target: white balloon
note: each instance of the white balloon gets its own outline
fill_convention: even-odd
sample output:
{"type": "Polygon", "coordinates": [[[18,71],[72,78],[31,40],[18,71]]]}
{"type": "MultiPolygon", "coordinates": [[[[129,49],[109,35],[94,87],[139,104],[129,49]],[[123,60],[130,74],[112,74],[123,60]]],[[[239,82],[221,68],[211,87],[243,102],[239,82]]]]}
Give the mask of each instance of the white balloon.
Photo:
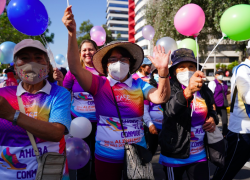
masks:
{"type": "Polygon", "coordinates": [[[74,137],[80,138],[82,139],[88,137],[92,130],[92,125],[91,123],[87,118],[83,117],[78,117],[74,119],[73,119],[71,123],[69,134],[70,134],[74,137]]]}
{"type": "Polygon", "coordinates": [[[166,55],[169,51],[170,49],[171,51],[171,53],[176,50],[178,49],[177,46],[177,44],[175,40],[169,37],[164,37],[160,39],[159,39],[156,44],[157,47],[159,45],[164,47],[166,55]]]}

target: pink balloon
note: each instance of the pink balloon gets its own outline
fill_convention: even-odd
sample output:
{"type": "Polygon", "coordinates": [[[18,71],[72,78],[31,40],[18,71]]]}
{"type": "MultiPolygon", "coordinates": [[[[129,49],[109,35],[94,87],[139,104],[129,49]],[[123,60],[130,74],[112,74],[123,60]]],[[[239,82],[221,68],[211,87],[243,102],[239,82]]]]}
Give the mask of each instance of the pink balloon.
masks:
{"type": "Polygon", "coordinates": [[[201,7],[195,4],[191,4],[188,4],[180,8],[175,16],[174,21],[175,28],[176,28],[178,32],[186,36],[192,36],[197,37],[199,33],[202,29],[205,23],[205,14],[201,7]]]}
{"type": "Polygon", "coordinates": [[[90,36],[94,35],[92,34],[98,31],[103,32],[101,33],[106,33],[105,29],[103,27],[99,26],[95,26],[91,28],[90,32],[90,36]]]}
{"type": "Polygon", "coordinates": [[[104,33],[100,31],[95,31],[97,32],[92,33],[91,38],[91,40],[95,41],[97,45],[97,46],[101,46],[104,45],[105,41],[106,43],[106,33],[104,33]]]}
{"type": "Polygon", "coordinates": [[[2,12],[3,12],[6,5],[6,0],[0,0],[0,14],[2,14],[2,12]]]}

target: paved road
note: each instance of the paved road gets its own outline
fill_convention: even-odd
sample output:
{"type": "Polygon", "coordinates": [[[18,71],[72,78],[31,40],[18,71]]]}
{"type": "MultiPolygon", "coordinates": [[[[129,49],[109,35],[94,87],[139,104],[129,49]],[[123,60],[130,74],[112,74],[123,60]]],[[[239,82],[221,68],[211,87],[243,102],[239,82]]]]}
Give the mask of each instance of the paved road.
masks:
{"type": "MultiPolygon", "coordinates": [[[[158,164],[160,152],[160,148],[159,146],[158,150],[153,158],[152,163],[153,164],[154,174],[155,180],[166,180],[165,175],[164,171],[163,173],[162,165],[158,164]]],[[[250,180],[250,161],[245,164],[245,165],[241,170],[236,176],[233,180],[250,180]]],[[[213,164],[209,162],[210,171],[211,179],[213,176],[214,172],[216,168],[213,164]]],[[[188,180],[188,179],[186,175],[184,175],[183,178],[183,180],[188,180]]],[[[221,128],[221,122],[219,125],[219,128],[221,128]]]]}

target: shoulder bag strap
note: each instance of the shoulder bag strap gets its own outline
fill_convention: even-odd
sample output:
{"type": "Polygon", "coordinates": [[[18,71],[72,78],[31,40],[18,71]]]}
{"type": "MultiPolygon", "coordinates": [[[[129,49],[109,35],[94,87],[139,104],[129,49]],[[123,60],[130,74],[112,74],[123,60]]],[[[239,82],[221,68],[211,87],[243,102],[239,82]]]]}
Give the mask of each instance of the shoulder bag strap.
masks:
{"type": "MultiPolygon", "coordinates": [[[[31,133],[27,131],[27,133],[33,148],[36,156],[37,158],[38,161],[40,155],[35,141],[34,137],[31,133]]],[[[20,111],[21,112],[25,114],[26,114],[25,111],[24,107],[23,102],[20,96],[17,96],[18,102],[19,107],[20,111]]]]}
{"type": "MultiPolygon", "coordinates": [[[[114,99],[115,104],[117,111],[120,122],[123,132],[123,136],[125,137],[125,132],[123,126],[122,120],[118,105],[115,97],[114,92],[111,86],[110,85],[114,99]]],[[[125,140],[126,140],[126,139],[125,138],[125,140]]]]}
{"type": "Polygon", "coordinates": [[[235,86],[234,92],[231,104],[230,111],[231,112],[233,112],[235,102],[237,91],[237,86],[235,86]]]}

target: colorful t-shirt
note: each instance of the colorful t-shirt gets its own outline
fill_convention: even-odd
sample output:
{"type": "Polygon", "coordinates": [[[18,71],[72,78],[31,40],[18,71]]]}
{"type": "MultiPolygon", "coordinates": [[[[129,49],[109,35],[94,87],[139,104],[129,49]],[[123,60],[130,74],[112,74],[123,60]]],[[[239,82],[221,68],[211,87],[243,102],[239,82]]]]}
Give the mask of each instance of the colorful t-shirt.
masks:
{"type": "MultiPolygon", "coordinates": [[[[199,162],[206,161],[206,154],[204,144],[204,140],[205,132],[202,127],[202,126],[205,122],[207,115],[208,111],[207,106],[205,101],[201,96],[199,92],[197,92],[196,102],[195,106],[195,110],[192,117],[191,124],[191,128],[190,149],[190,154],[189,158],[185,159],[180,159],[163,156],[162,153],[160,156],[159,163],[165,166],[170,167],[178,167],[182,166],[196,162],[199,162]]],[[[191,109],[193,105],[193,100],[191,103],[191,109]]]]}
{"type": "Polygon", "coordinates": [[[122,83],[118,82],[113,79],[109,77],[108,78],[99,76],[93,75],[92,85],[89,92],[93,95],[96,107],[96,114],[98,121],[97,125],[96,144],[95,157],[102,161],[114,163],[123,162],[124,156],[124,147],[125,139],[126,138],[129,143],[135,143],[144,147],[146,147],[142,119],[144,108],[143,109],[144,103],[143,102],[146,98],[150,89],[154,88],[153,87],[140,79],[135,80],[130,76],[126,81],[122,83]],[[112,85],[113,90],[119,109],[121,115],[126,137],[123,134],[120,121],[118,115],[114,100],[114,97],[111,88],[112,85]]]}
{"type": "Polygon", "coordinates": [[[161,105],[152,103],[151,101],[149,104],[149,113],[152,120],[156,128],[160,130],[162,129],[163,113],[163,107],[162,109],[161,105]]]}
{"type": "MultiPolygon", "coordinates": [[[[93,96],[87,92],[85,92],[77,81],[74,75],[69,71],[68,72],[65,77],[63,82],[63,86],[71,90],[72,90],[72,95],[71,110],[71,114],[75,117],[84,117],[88,118],[91,122],[96,122],[96,113],[94,101],[93,96]]],[[[98,72],[93,68],[85,66],[87,67],[85,68],[93,74],[98,75],[98,72]]]]}
{"type": "MultiPolygon", "coordinates": [[[[0,89],[0,95],[6,99],[15,110],[19,109],[18,102],[16,94],[20,93],[25,109],[27,115],[38,120],[54,123],[59,123],[64,125],[67,132],[69,130],[71,121],[70,110],[70,93],[62,87],[55,85],[51,85],[47,82],[44,88],[42,88],[37,94],[31,94],[27,92],[22,88],[21,83],[17,86],[6,87],[0,89]]],[[[11,122],[0,118],[0,175],[1,175],[0,179],[7,180],[25,179],[26,180],[34,180],[36,175],[37,167],[37,161],[31,144],[27,134],[26,130],[18,126],[13,126],[11,122]]],[[[48,152],[57,152],[63,154],[65,147],[65,142],[64,138],[59,142],[49,142],[35,137],[38,149],[41,155],[48,152]]]]}
{"type": "Polygon", "coordinates": [[[150,75],[145,76],[143,75],[139,72],[135,73],[132,75],[133,80],[134,78],[136,81],[139,77],[140,78],[145,81],[148,81],[150,79],[150,75]]]}

